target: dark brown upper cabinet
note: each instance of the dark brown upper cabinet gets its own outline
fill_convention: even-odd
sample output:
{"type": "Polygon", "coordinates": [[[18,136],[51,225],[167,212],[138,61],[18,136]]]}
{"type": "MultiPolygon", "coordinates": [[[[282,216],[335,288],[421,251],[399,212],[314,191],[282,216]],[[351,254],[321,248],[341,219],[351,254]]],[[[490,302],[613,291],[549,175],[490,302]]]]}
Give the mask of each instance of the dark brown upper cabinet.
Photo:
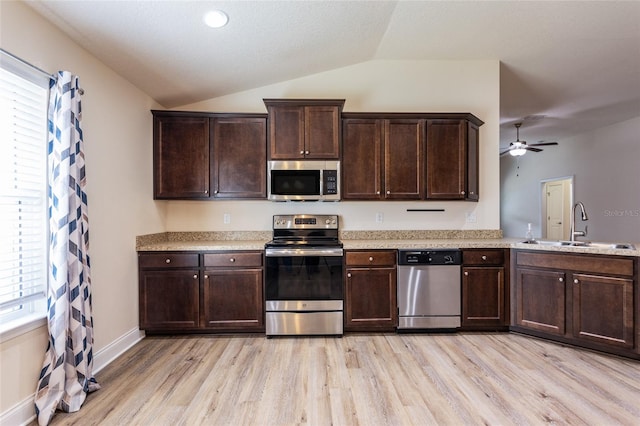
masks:
{"type": "Polygon", "coordinates": [[[478,200],[478,160],[479,126],[484,123],[469,113],[343,113],[342,198],[346,200],[478,200]]]}
{"type": "Polygon", "coordinates": [[[268,111],[269,123],[268,143],[269,147],[269,159],[276,160],[326,159],[338,160],[340,154],[341,116],[344,100],[328,99],[263,99],[268,111]]]}
{"type": "Polygon", "coordinates": [[[387,118],[378,115],[369,117],[358,113],[357,117],[343,119],[342,198],[348,200],[422,199],[423,193],[424,125],[425,121],[420,119],[387,118]]]}
{"type": "Polygon", "coordinates": [[[479,179],[478,156],[479,134],[478,127],[482,122],[478,123],[479,120],[457,119],[433,119],[427,121],[426,152],[426,199],[443,200],[462,200],[479,201],[479,179]]]}
{"type": "Polygon", "coordinates": [[[213,142],[212,169],[212,180],[211,185],[214,198],[266,198],[266,130],[267,125],[265,117],[217,117],[211,119],[211,138],[213,142]]]}
{"type": "Polygon", "coordinates": [[[210,197],[210,154],[209,117],[205,114],[182,114],[153,111],[153,157],[154,179],[154,199],[205,199],[210,197]]]}
{"type": "Polygon", "coordinates": [[[266,199],[266,137],[267,119],[265,114],[226,114],[171,111],[152,111],[154,123],[153,139],[154,143],[154,199],[266,199]]]}

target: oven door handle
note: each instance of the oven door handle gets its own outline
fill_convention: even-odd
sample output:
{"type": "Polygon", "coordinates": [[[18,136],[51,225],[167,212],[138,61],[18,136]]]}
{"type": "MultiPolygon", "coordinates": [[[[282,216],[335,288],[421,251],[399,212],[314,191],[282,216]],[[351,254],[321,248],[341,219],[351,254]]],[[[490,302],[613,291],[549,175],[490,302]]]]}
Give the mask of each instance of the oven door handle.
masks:
{"type": "Polygon", "coordinates": [[[304,256],[313,257],[324,257],[322,256],[331,257],[338,257],[343,256],[343,248],[309,249],[286,249],[280,248],[274,249],[266,248],[265,251],[265,257],[300,257],[304,256]]]}

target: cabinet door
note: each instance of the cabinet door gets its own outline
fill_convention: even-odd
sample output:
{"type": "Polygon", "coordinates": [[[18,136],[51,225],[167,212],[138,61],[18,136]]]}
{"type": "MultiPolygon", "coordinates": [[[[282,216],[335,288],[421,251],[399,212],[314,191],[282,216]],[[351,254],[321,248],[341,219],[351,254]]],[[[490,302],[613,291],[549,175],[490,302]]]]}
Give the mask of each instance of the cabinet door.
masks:
{"type": "Polygon", "coordinates": [[[421,199],[424,193],[423,186],[424,120],[385,120],[384,131],[384,150],[385,154],[384,173],[385,187],[383,196],[387,199],[421,199]]]}
{"type": "Polygon", "coordinates": [[[340,123],[340,108],[336,106],[304,106],[305,130],[305,157],[309,159],[339,159],[340,123]]]}
{"type": "Polygon", "coordinates": [[[505,303],[505,267],[463,267],[462,288],[462,323],[463,327],[485,326],[506,326],[505,303]]]}
{"type": "Polygon", "coordinates": [[[297,106],[280,105],[280,106],[268,106],[269,120],[269,153],[270,159],[278,160],[281,159],[299,159],[304,158],[305,147],[304,142],[305,135],[304,120],[304,108],[297,106]]]}
{"type": "Polygon", "coordinates": [[[212,195],[216,198],[266,198],[266,118],[216,118],[211,120],[211,138],[213,142],[212,167],[212,195]]]}
{"type": "Polygon", "coordinates": [[[427,124],[426,154],[427,158],[426,171],[426,199],[465,199],[466,193],[465,188],[466,184],[465,180],[467,163],[466,158],[466,120],[430,120],[427,124]]]}
{"type": "Polygon", "coordinates": [[[355,331],[373,331],[394,330],[397,325],[397,301],[396,268],[365,268],[351,267],[346,269],[345,296],[345,329],[355,331]]]}
{"type": "Polygon", "coordinates": [[[203,298],[203,322],[205,328],[221,330],[240,330],[244,331],[251,330],[260,331],[264,329],[264,305],[262,292],[263,286],[263,273],[261,268],[238,268],[236,269],[210,269],[205,271],[203,298]]]}
{"type": "Polygon", "coordinates": [[[479,201],[479,128],[475,124],[467,123],[467,158],[465,199],[472,201],[479,201]]]}
{"type": "Polygon", "coordinates": [[[563,336],[566,329],[566,317],[565,313],[566,297],[565,274],[561,272],[539,270],[524,268],[517,268],[516,273],[516,324],[523,327],[548,333],[563,336]]]}
{"type": "Polygon", "coordinates": [[[209,119],[205,117],[171,116],[154,116],[154,199],[186,198],[208,198],[210,193],[209,163],[210,159],[209,130],[209,119]]]}
{"type": "Polygon", "coordinates": [[[608,277],[586,274],[573,274],[572,278],[573,292],[573,333],[575,338],[617,346],[629,348],[634,347],[633,283],[632,279],[608,277]]]}
{"type": "Polygon", "coordinates": [[[383,153],[382,146],[382,120],[366,119],[349,119],[343,121],[342,190],[342,198],[346,200],[377,200],[381,198],[382,184],[382,157],[383,153]]]}
{"type": "Polygon", "coordinates": [[[169,270],[144,270],[140,272],[139,289],[140,328],[152,330],[173,330],[198,328],[199,324],[199,273],[198,269],[186,270],[169,270]]]}

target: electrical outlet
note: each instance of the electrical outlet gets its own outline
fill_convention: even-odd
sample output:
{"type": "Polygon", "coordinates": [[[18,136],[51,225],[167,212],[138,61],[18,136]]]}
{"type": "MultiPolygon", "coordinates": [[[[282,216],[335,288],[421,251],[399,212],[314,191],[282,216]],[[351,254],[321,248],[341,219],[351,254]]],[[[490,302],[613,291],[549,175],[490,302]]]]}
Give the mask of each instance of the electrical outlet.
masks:
{"type": "Polygon", "coordinates": [[[476,213],[473,211],[471,212],[467,212],[466,215],[466,222],[469,223],[476,223],[477,221],[476,213]]]}
{"type": "Polygon", "coordinates": [[[228,224],[232,221],[231,220],[230,214],[226,213],[224,213],[223,218],[223,222],[224,224],[228,224]]]}
{"type": "Polygon", "coordinates": [[[377,212],[375,217],[376,223],[383,223],[384,221],[384,214],[381,212],[377,212]]]}

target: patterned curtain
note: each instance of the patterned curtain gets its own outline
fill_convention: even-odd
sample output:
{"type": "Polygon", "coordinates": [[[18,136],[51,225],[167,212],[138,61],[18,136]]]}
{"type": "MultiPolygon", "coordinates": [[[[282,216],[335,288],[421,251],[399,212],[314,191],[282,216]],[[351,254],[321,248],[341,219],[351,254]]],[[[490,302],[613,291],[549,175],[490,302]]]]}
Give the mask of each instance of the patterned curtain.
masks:
{"type": "Polygon", "coordinates": [[[35,398],[35,407],[39,425],[47,425],[58,409],[67,412],[79,411],[88,393],[100,388],[93,375],[93,322],[91,308],[89,237],[87,210],[87,197],[84,190],[86,177],[85,170],[79,81],[77,77],[66,71],[60,71],[51,85],[48,126],[49,130],[48,155],[49,181],[48,185],[50,241],[49,257],[48,316],[49,340],[35,398]]]}

